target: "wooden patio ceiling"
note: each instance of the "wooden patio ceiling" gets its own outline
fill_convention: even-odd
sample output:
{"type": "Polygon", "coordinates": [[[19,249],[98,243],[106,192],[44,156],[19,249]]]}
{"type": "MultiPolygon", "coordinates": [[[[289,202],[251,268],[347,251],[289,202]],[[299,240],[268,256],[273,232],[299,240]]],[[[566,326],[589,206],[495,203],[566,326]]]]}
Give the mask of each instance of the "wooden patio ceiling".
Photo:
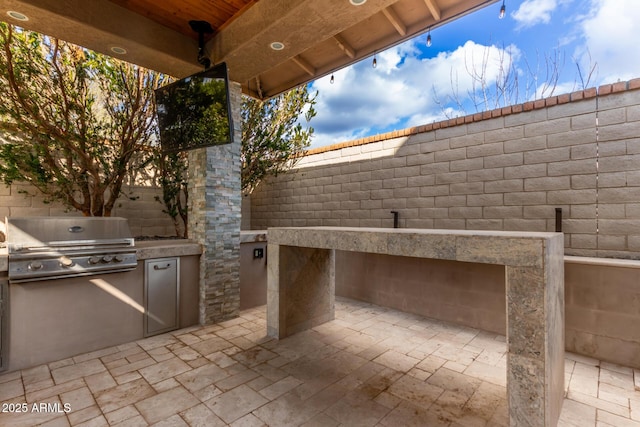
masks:
{"type": "Polygon", "coordinates": [[[205,20],[212,25],[215,32],[207,37],[206,48],[212,63],[227,61],[231,79],[242,84],[244,93],[259,98],[269,98],[291,88],[318,78],[391,46],[499,0],[243,0],[0,0],[3,15],[2,20],[87,47],[177,77],[189,75],[202,69],[196,60],[198,35],[188,25],[189,20],[205,20]],[[10,11],[18,12],[28,17],[28,21],[19,21],[6,14],[10,11]],[[283,50],[275,50],[270,47],[273,42],[283,43],[283,50]],[[127,54],[115,54],[112,48],[124,48],[127,54]]]}

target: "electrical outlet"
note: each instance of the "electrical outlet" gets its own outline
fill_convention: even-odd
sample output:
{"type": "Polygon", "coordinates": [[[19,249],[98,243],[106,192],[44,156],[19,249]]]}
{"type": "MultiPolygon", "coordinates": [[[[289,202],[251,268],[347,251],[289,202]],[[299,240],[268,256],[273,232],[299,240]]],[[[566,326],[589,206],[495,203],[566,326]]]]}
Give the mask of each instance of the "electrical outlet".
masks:
{"type": "Polygon", "coordinates": [[[264,249],[262,248],[254,248],[253,253],[253,258],[255,259],[259,259],[264,257],[264,249]]]}

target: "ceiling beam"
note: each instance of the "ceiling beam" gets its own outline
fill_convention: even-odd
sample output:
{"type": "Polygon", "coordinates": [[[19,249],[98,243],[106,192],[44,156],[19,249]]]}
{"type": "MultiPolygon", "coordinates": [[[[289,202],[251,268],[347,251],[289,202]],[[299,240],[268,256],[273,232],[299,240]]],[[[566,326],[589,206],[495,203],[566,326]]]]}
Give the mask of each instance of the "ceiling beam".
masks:
{"type": "Polygon", "coordinates": [[[407,31],[406,32],[406,27],[403,23],[400,18],[390,5],[389,7],[382,10],[383,13],[389,22],[393,25],[396,30],[401,36],[405,36],[407,31]]]}
{"type": "Polygon", "coordinates": [[[436,0],[424,0],[426,5],[434,19],[438,22],[441,18],[441,12],[440,8],[437,3],[436,0]]]}
{"type": "Polygon", "coordinates": [[[312,77],[316,76],[316,72],[315,68],[299,55],[292,57],[293,62],[294,62],[308,74],[312,77]]]}
{"type": "Polygon", "coordinates": [[[336,42],[338,46],[346,55],[352,59],[354,59],[356,55],[356,53],[354,49],[339,35],[336,35],[333,37],[336,42]]]}

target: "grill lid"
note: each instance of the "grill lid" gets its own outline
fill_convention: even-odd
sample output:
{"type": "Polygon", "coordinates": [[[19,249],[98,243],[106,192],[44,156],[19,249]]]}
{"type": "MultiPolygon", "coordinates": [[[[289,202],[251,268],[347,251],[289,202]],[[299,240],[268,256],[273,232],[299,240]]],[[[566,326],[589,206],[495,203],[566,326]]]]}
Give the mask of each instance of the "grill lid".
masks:
{"type": "Polygon", "coordinates": [[[22,218],[6,218],[7,243],[9,255],[26,251],[73,249],[104,247],[134,247],[134,241],[125,218],[109,217],[26,217],[22,218]]]}

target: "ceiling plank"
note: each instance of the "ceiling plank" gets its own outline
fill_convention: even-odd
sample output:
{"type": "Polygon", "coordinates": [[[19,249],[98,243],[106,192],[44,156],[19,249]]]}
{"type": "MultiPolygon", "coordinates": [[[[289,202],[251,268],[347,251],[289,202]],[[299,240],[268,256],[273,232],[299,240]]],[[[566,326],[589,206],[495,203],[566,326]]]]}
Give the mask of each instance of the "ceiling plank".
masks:
{"type": "Polygon", "coordinates": [[[427,7],[432,15],[437,22],[441,19],[441,12],[440,8],[437,3],[436,0],[424,0],[427,7]]]}
{"type": "Polygon", "coordinates": [[[338,46],[346,55],[352,59],[355,58],[356,54],[355,50],[339,35],[338,34],[333,37],[336,42],[338,46]]]}
{"type": "Polygon", "coordinates": [[[296,56],[291,59],[301,68],[308,74],[312,77],[316,76],[316,72],[315,68],[299,55],[296,56]]]}
{"type": "Polygon", "coordinates": [[[393,10],[392,5],[382,10],[382,11],[385,16],[394,27],[398,33],[402,36],[406,36],[406,27],[401,20],[397,13],[393,10]]]}

